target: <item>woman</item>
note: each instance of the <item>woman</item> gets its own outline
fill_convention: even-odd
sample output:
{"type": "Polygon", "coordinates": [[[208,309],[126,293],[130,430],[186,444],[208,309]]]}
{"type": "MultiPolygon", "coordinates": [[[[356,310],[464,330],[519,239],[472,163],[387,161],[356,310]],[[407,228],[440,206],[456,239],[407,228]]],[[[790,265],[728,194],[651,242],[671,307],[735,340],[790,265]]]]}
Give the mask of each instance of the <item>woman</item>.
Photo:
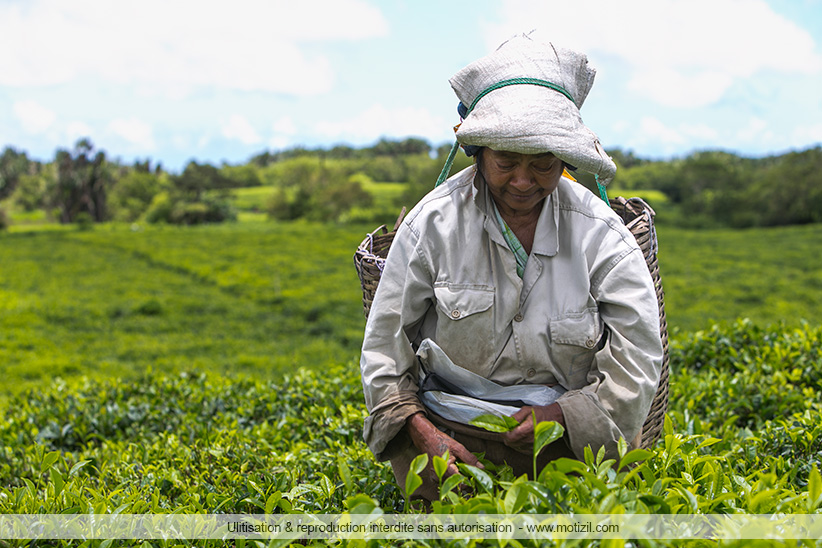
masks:
{"type": "MultiPolygon", "coordinates": [[[[523,35],[507,41],[495,52],[467,66],[451,79],[464,119],[456,132],[457,140],[477,162],[428,194],[408,215],[395,236],[366,326],[361,362],[365,401],[371,415],[365,421],[364,438],[378,459],[390,459],[400,486],[416,454],[450,455],[448,474],[456,472],[455,461],[481,466],[473,452],[483,452],[489,461],[510,464],[518,474],[530,470],[534,421],[553,420],[565,426],[565,435],[539,455],[542,462],[561,456],[582,457],[586,446],[614,455],[618,439],[637,440],[656,391],[662,357],[657,302],[653,283],[637,243],[608,205],[572,179],[564,168],[573,165],[593,173],[607,185],[616,169],[593,133],[583,124],[578,111],[593,82],[594,72],[584,55],[523,35]],[[504,406],[520,425],[506,434],[491,434],[468,425],[463,412],[475,404],[484,409],[488,393],[513,393],[518,404],[504,406]]],[[[430,470],[416,496],[432,500],[438,496],[430,470]]]]}

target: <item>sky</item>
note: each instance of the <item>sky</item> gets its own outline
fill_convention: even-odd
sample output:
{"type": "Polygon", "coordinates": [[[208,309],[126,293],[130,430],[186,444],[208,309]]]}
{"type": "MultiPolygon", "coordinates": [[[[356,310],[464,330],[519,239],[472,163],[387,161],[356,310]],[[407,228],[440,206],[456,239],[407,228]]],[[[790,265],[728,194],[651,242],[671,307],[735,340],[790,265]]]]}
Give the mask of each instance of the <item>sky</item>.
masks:
{"type": "Polygon", "coordinates": [[[597,72],[596,81],[581,111],[584,122],[597,133],[606,149],[621,148],[644,158],[667,159],[706,149],[721,149],[745,156],[765,156],[822,144],[822,0],[471,0],[384,0],[234,0],[227,2],[176,0],[0,0],[0,148],[11,146],[45,162],[60,148],[68,149],[85,136],[110,157],[126,163],[147,159],[178,172],[190,161],[239,164],[259,153],[296,147],[369,146],[381,138],[421,137],[436,145],[453,142],[457,100],[447,80],[467,64],[489,53],[511,36],[536,29],[548,41],[586,53],[597,72]]]}

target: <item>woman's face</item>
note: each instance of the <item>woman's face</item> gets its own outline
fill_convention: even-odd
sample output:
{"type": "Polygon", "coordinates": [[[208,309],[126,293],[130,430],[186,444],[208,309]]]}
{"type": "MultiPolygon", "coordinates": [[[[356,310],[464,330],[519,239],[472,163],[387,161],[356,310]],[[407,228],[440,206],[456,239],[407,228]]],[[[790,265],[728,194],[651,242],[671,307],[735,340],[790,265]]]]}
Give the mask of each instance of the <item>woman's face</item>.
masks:
{"type": "Polygon", "coordinates": [[[510,216],[516,216],[533,213],[535,208],[541,207],[542,200],[556,189],[563,172],[563,162],[550,153],[532,155],[501,151],[485,148],[481,155],[481,170],[485,179],[501,213],[510,216]]]}

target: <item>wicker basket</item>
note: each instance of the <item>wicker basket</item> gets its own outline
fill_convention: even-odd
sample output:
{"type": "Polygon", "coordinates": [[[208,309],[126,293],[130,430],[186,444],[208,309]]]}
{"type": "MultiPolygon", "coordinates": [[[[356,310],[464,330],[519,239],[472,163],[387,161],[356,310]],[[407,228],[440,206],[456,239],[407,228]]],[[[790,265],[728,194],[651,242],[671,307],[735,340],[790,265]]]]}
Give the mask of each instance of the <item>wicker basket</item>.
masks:
{"type": "MultiPolygon", "coordinates": [[[[657,256],[658,245],[654,223],[655,212],[647,203],[638,198],[629,198],[618,197],[610,200],[612,209],[617,213],[634,236],[642,251],[655,286],[658,302],[660,331],[663,347],[663,358],[661,374],[658,388],[642,430],[641,448],[650,449],[655,445],[661,433],[668,405],[669,371],[668,331],[664,305],[664,294],[660,277],[657,256]]],[[[389,249],[397,229],[405,215],[404,207],[392,231],[388,231],[385,225],[368,234],[355,252],[354,261],[362,286],[364,314],[368,317],[389,249]]]]}

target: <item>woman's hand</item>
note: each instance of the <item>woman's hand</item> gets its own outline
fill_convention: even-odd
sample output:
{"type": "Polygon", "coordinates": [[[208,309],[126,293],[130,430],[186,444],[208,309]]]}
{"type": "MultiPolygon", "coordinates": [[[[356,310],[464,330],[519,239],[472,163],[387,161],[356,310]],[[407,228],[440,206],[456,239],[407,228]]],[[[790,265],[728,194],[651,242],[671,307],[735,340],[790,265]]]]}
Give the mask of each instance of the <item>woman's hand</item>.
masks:
{"type": "Polygon", "coordinates": [[[458,442],[440,430],[429,421],[424,414],[420,412],[408,418],[406,424],[408,432],[416,448],[422,452],[428,454],[429,463],[425,470],[431,475],[431,479],[435,484],[438,480],[433,471],[433,456],[442,457],[447,450],[449,454],[448,466],[444,478],[459,472],[456,466],[456,460],[479,468],[483,468],[477,457],[458,442]]]}
{"type": "Polygon", "coordinates": [[[512,430],[503,434],[505,444],[519,451],[529,453],[533,450],[535,418],[536,422],[553,421],[558,423],[564,427],[565,423],[561,407],[556,402],[547,406],[527,406],[523,407],[516,413],[512,417],[520,424],[512,430]]]}

